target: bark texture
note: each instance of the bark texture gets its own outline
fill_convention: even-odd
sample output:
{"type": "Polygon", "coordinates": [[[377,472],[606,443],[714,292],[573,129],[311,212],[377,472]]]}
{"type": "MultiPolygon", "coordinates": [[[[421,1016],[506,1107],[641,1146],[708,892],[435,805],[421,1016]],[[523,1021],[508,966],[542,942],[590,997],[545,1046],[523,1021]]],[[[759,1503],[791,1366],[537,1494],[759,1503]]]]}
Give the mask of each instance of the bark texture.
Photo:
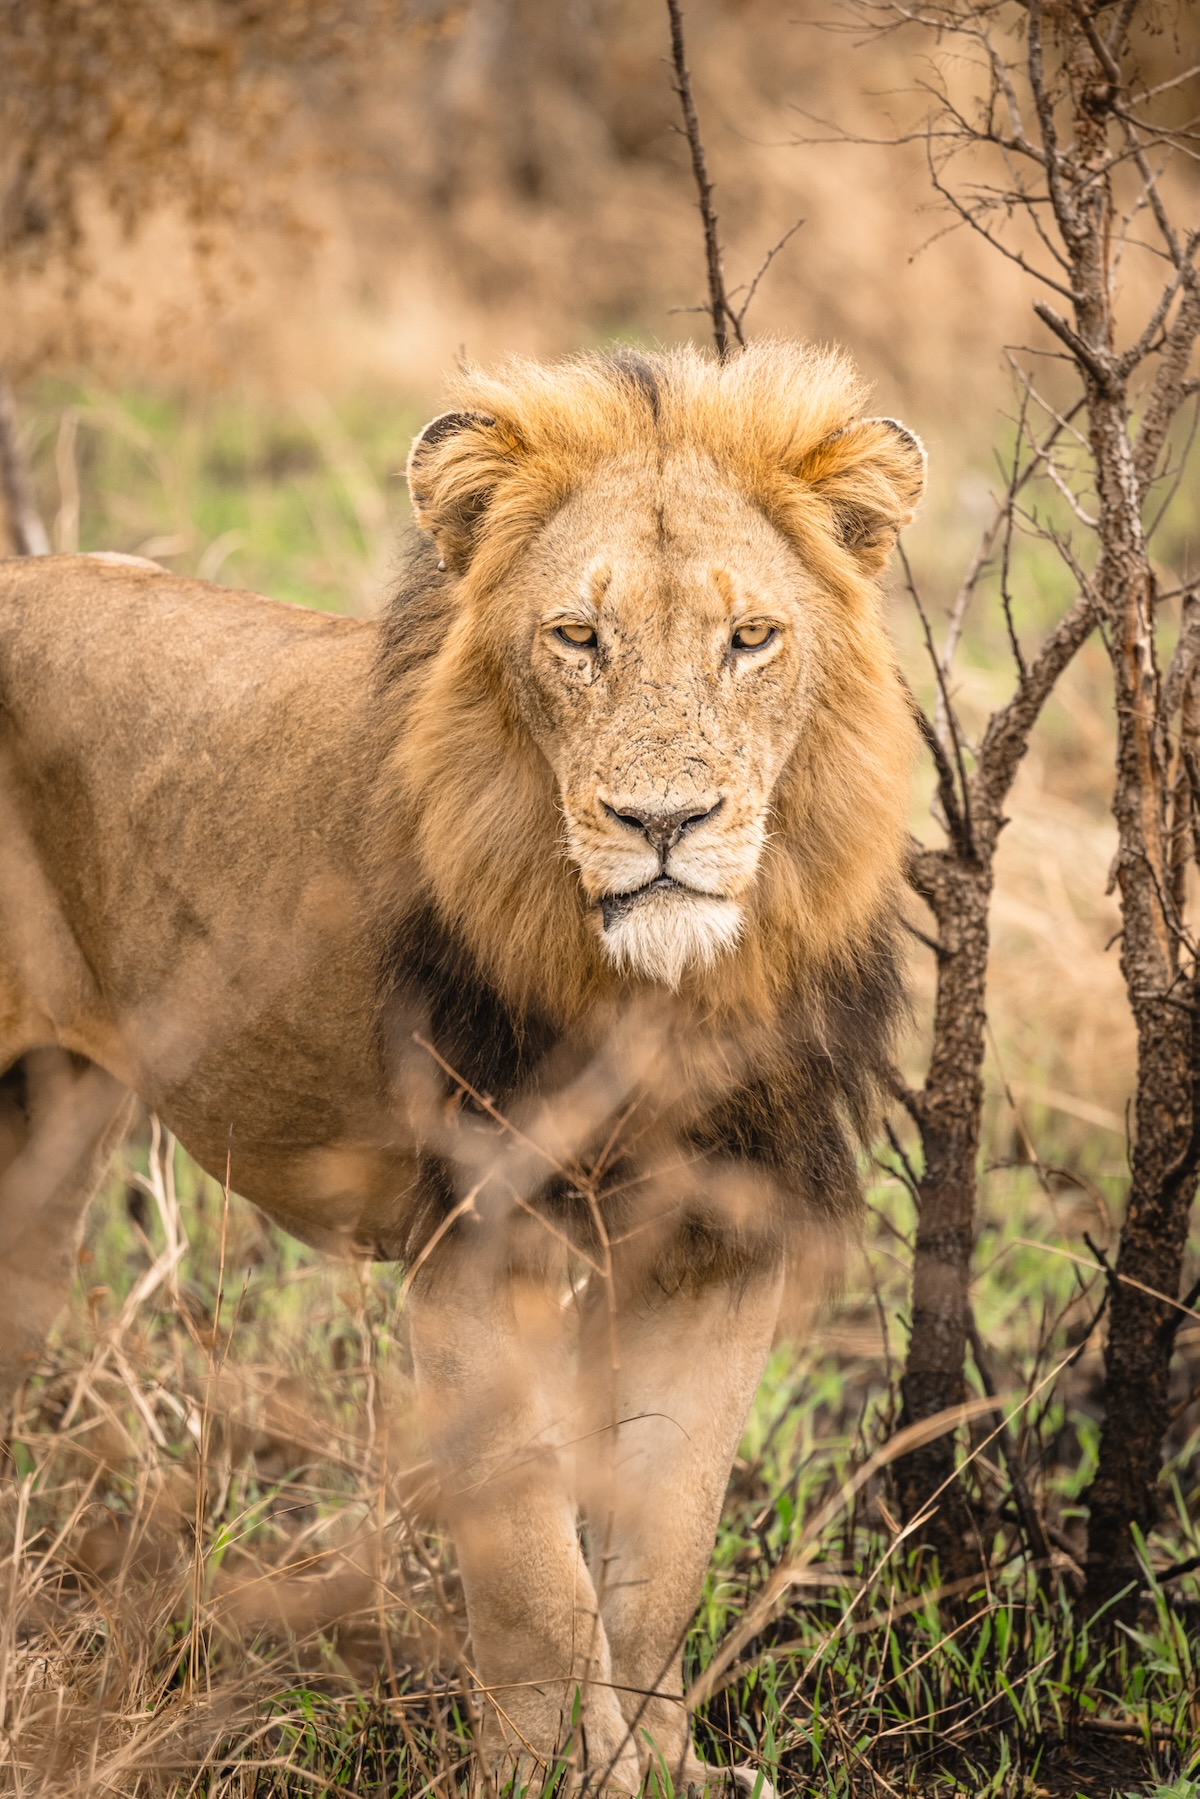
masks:
{"type": "MultiPolygon", "coordinates": [[[[925,1084],[907,1103],[920,1131],[924,1165],[916,1187],[919,1209],[913,1269],[910,1342],[902,1382],[901,1428],[952,1410],[964,1400],[964,1363],[971,1319],[969,1287],[974,1238],[976,1173],[983,1095],[982,1070],[986,1021],[985,996],[989,942],[988,913],[992,888],[992,856],[966,859],[950,853],[924,852],[914,860],[913,881],[938,923],[938,971],[932,1053],[925,1084]]],[[[979,1564],[975,1533],[966,1498],[955,1478],[955,1436],[948,1431],[904,1455],[897,1463],[897,1492],[903,1518],[911,1522],[931,1500],[939,1507],[927,1533],[947,1577],[954,1580],[979,1564]]]]}
{"type": "MultiPolygon", "coordinates": [[[[938,927],[936,993],[931,1055],[923,1087],[902,1097],[920,1133],[923,1167],[915,1182],[918,1217],[913,1270],[911,1333],[902,1386],[901,1428],[935,1418],[963,1403],[965,1353],[972,1325],[969,1287],[975,1229],[978,1155],[982,1114],[989,928],[995,857],[1009,794],[1036,720],[1063,671],[1094,626],[1092,595],[1085,590],[1061,619],[1029,666],[1019,659],[1016,691],[989,721],[969,776],[960,753],[950,760],[927,721],[923,727],[938,764],[941,804],[949,841],[945,849],[916,849],[911,862],[910,881],[932,911],[938,927]]],[[[951,1428],[897,1459],[897,1493],[904,1520],[911,1523],[930,1504],[936,1507],[924,1532],[948,1579],[965,1578],[980,1567],[980,1555],[969,1506],[956,1474],[956,1436],[951,1428]]],[[[1000,511],[1011,510],[1030,470],[1017,463],[1000,511]]],[[[942,692],[953,744],[957,751],[961,740],[947,692],[942,692]]]]}
{"type": "Polygon", "coordinates": [[[1130,1184],[1112,1291],[1105,1363],[1105,1417],[1097,1472],[1089,1494],[1088,1596],[1099,1606],[1135,1584],[1140,1576],[1130,1526],[1148,1530],[1155,1520],[1162,1449],[1168,1422],[1168,1387],[1195,1174],[1197,1044],[1195,960],[1173,897],[1168,845],[1177,807],[1191,813],[1193,771],[1181,760],[1179,781],[1168,781],[1170,749],[1156,652],[1153,581],[1141,520],[1142,498],[1128,426],[1129,403],[1121,383],[1109,391],[1089,391],[1090,437],[1099,485],[1101,556],[1095,583],[1108,630],[1116,700],[1117,747],[1114,813],[1118,835],[1117,877],[1122,911],[1121,965],[1137,1029],[1137,1074],[1130,1184]]]}

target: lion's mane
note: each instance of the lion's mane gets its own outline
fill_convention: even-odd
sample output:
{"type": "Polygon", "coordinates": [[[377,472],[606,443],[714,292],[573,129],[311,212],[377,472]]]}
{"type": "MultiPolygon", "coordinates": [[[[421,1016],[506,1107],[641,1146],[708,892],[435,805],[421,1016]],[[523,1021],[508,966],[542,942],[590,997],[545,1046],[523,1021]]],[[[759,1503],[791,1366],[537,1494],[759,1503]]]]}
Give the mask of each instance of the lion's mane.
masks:
{"type": "Polygon", "coordinates": [[[881,622],[878,577],[905,514],[911,462],[885,420],[876,435],[848,429],[861,419],[863,390],[846,359],[834,353],[766,341],[721,365],[694,350],[585,356],[551,366],[516,360],[490,376],[470,369],[458,379],[453,404],[495,428],[447,433],[429,446],[419,477],[448,525],[436,550],[426,535],[415,540],[381,635],[377,698],[395,722],[373,833],[383,885],[406,857],[414,875],[385,900],[389,926],[379,950],[384,1019],[416,994],[447,1059],[470,1086],[504,1104],[537,1083],[556,1045],[615,995],[618,979],[602,957],[568,858],[551,774],[525,726],[509,675],[514,587],[532,536],[612,458],[697,457],[717,466],[798,550],[828,598],[819,616],[819,689],[807,729],[776,790],[768,844],[739,946],[683,991],[696,1025],[738,1049],[731,1090],[689,1124],[694,1143],[760,1164],[785,1194],[783,1209],[849,1216],[857,1205],[856,1150],[890,1069],[894,1029],[903,1009],[897,938],[913,736],[912,712],[881,622]]]}

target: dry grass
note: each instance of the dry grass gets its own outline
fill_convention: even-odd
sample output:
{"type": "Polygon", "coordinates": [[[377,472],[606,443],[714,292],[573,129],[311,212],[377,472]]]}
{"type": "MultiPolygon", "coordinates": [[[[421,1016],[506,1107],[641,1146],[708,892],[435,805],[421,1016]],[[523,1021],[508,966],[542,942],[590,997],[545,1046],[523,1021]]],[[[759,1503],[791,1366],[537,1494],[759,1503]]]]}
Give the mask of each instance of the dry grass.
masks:
{"type": "MultiPolygon", "coordinates": [[[[301,1250],[202,1175],[155,1129],[136,1140],[93,1215],[74,1305],[20,1399],[0,1503],[0,1790],[24,1796],[427,1792],[465,1778],[473,1703],[461,1597],[414,1424],[403,1315],[392,1271],[332,1267],[301,1250]]],[[[967,1407],[967,1479],[994,1574],[980,1589],[943,1595],[893,1520],[888,1479],[911,1219],[895,1186],[880,1186],[861,1278],[806,1343],[776,1351],[734,1472],[713,1571],[690,1647],[710,1746],[721,1759],[762,1751],[786,1794],[1121,1793],[1185,1773],[1200,1700],[1188,1642],[1200,1614],[1195,1576],[1151,1585],[1139,1640],[1105,1662],[1055,1597],[1072,1589],[1077,1502],[1094,1438],[1097,1281],[1075,1279],[1080,1207],[1049,1204],[1025,1171],[993,1184],[980,1250],[977,1310],[1015,1444],[1055,1543],[1052,1572],[1036,1573],[1025,1554],[993,1407],[984,1395],[967,1407]]],[[[1194,1398],[1179,1409],[1168,1514],[1146,1551],[1148,1572],[1196,1552],[1200,1417],[1194,1398]]],[[[1181,1359],[1195,1377],[1200,1340],[1181,1359]]]]}
{"type": "Polygon", "coordinates": [[[82,1259],[80,1299],[18,1407],[0,1509],[5,1590],[0,1641],[0,1702],[14,1793],[191,1791],[196,1774],[230,1758],[240,1766],[223,1791],[253,1790],[253,1763],[285,1768],[278,1746],[304,1717],[305,1693],[349,1695],[383,1681],[394,1726],[428,1736],[441,1766],[463,1754],[444,1688],[461,1686],[456,1651],[460,1606],[436,1536],[423,1527],[431,1485],[414,1444],[406,1353],[387,1290],[370,1272],[319,1265],[270,1233],[254,1212],[187,1168],[191,1203],[181,1207],[175,1187],[176,1147],[155,1126],[111,1191],[82,1259]],[[404,1699],[419,1670],[419,1694],[404,1699]]]}

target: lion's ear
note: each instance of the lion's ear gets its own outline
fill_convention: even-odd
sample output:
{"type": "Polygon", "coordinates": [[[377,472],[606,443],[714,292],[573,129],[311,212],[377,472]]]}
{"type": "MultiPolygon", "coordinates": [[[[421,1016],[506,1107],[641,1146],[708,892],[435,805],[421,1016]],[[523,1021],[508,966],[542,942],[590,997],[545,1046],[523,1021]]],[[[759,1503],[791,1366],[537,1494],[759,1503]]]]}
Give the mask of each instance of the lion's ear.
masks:
{"type": "Polygon", "coordinates": [[[498,432],[496,419],[480,412],[446,412],[433,419],[414,440],[405,472],[417,524],[433,534],[445,566],[459,573],[469,564],[478,526],[496,485],[511,464],[512,445],[498,432]]]}
{"type": "Polygon", "coordinates": [[[924,492],[927,460],[923,442],[904,425],[890,418],[871,418],[856,422],[824,440],[805,463],[804,476],[831,505],[838,536],[870,575],[883,569],[901,529],[909,523],[924,492]]]}

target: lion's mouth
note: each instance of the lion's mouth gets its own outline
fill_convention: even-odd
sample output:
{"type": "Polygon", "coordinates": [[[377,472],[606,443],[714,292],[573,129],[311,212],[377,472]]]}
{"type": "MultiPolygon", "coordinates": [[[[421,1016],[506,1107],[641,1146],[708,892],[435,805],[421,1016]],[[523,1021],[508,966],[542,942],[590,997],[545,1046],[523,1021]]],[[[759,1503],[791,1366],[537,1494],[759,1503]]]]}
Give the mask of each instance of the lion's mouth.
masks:
{"type": "Polygon", "coordinates": [[[678,881],[670,875],[663,873],[644,885],[635,889],[607,894],[601,897],[599,903],[604,931],[608,931],[615,924],[625,917],[636,907],[654,894],[677,893],[695,898],[705,898],[716,897],[678,881]]]}

